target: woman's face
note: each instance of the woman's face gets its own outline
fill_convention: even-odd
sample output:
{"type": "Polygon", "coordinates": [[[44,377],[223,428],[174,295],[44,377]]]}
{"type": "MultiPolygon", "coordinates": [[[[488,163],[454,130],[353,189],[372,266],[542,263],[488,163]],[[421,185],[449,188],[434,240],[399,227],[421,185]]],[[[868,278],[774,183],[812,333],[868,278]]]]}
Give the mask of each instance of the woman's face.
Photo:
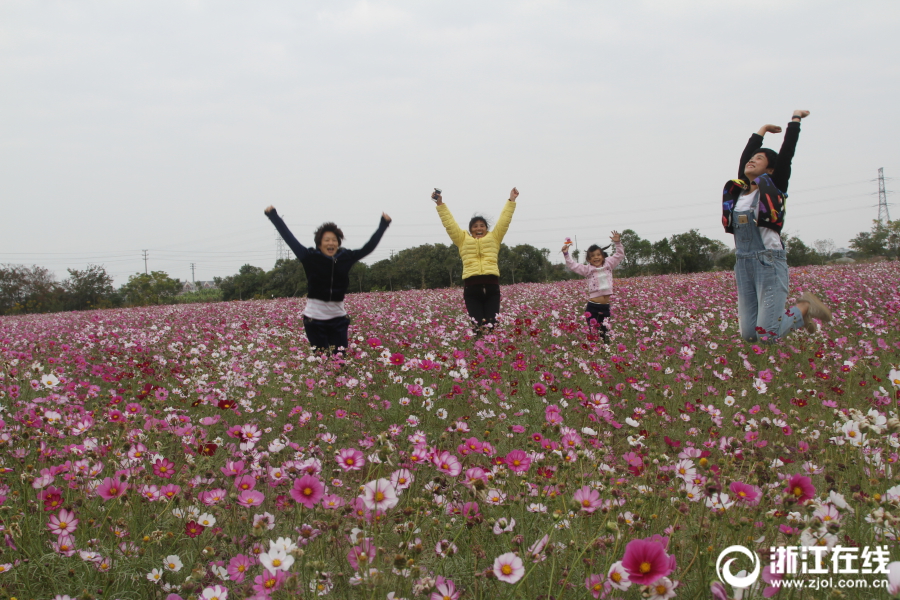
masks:
{"type": "Polygon", "coordinates": [[[488,233],[488,229],[486,223],[482,221],[476,221],[470,228],[470,234],[475,238],[482,238],[488,233]]]}
{"type": "Polygon", "coordinates": [[[604,265],[605,259],[601,250],[596,250],[591,252],[588,258],[590,264],[596,267],[600,267],[604,265]]]}
{"type": "Polygon", "coordinates": [[[339,241],[336,235],[332,232],[329,231],[324,233],[320,244],[319,249],[323,254],[329,257],[333,257],[339,249],[340,247],[339,241]]]}

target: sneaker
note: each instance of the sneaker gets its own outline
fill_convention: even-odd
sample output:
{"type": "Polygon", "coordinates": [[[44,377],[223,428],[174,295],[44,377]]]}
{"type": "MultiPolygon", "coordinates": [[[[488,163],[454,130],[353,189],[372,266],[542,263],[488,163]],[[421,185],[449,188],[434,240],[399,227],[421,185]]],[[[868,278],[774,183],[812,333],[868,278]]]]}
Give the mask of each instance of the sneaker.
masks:
{"type": "Polygon", "coordinates": [[[817,296],[809,292],[804,292],[798,301],[803,301],[809,304],[805,326],[808,332],[814,333],[818,330],[811,318],[815,318],[825,322],[830,322],[832,318],[831,310],[825,305],[821,301],[817,296]]]}

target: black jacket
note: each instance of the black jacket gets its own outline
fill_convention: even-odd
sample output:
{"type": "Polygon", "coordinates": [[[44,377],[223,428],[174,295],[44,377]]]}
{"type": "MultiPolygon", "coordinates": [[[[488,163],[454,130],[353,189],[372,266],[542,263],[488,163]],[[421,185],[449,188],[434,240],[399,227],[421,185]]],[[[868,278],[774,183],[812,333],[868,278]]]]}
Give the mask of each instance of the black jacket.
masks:
{"type": "Polygon", "coordinates": [[[791,164],[800,130],[800,123],[792,121],[788,123],[784,139],[771,175],[763,174],[753,182],[747,181],[744,171],[746,164],[762,147],[763,137],[756,133],[752,134],[741,156],[738,178],[727,182],[723,191],[722,208],[722,222],[726,233],[734,233],[732,220],[734,208],[740,195],[750,188],[750,183],[757,183],[760,192],[758,225],[780,233],[784,225],[786,209],[787,190],[791,173],[791,164]]]}
{"type": "Polygon", "coordinates": [[[308,297],[326,301],[343,301],[349,285],[349,272],[354,264],[372,252],[376,247],[390,223],[382,217],[378,229],[364,246],[357,250],[349,250],[341,247],[333,257],[326,256],[320,250],[303,246],[294,236],[274,209],[267,215],[282,237],[303,265],[308,281],[308,297]]]}

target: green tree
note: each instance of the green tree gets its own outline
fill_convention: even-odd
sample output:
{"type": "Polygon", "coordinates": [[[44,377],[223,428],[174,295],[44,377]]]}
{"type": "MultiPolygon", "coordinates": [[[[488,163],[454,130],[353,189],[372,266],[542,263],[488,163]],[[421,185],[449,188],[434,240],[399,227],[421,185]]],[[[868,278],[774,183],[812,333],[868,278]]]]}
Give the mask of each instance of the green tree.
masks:
{"type": "Polygon", "coordinates": [[[265,297],[299,297],[305,295],[308,288],[308,284],[304,268],[301,262],[295,259],[279,259],[272,270],[268,272],[261,294],[265,297]]]}
{"type": "Polygon", "coordinates": [[[867,258],[883,256],[895,259],[900,258],[900,220],[885,223],[875,220],[870,232],[861,232],[850,241],[850,246],[857,256],[867,258]]]}
{"type": "Polygon", "coordinates": [[[674,263],[675,253],[667,238],[662,239],[653,243],[651,247],[651,256],[650,271],[654,274],[661,274],[670,273],[675,271],[674,263]]]}
{"type": "Polygon", "coordinates": [[[0,314],[40,313],[58,311],[63,309],[63,300],[64,290],[55,280],[55,276],[48,269],[34,265],[30,268],[22,265],[3,265],[0,269],[0,314]]]}
{"type": "Polygon", "coordinates": [[[222,296],[224,301],[271,297],[264,294],[267,286],[267,274],[265,270],[245,263],[239,270],[238,274],[222,278],[214,278],[215,283],[222,291],[222,296]]]}
{"type": "Polygon", "coordinates": [[[83,270],[67,269],[69,276],[62,284],[65,291],[65,310],[85,310],[95,308],[107,308],[113,306],[115,299],[115,290],[112,284],[113,280],[102,265],[89,265],[83,270]]]}
{"type": "Polygon", "coordinates": [[[626,256],[617,268],[617,276],[622,277],[636,276],[642,274],[648,269],[653,257],[653,245],[647,240],[641,238],[637,233],[630,229],[626,229],[621,234],[621,241],[626,256]]]}
{"type": "Polygon", "coordinates": [[[820,256],[816,251],[809,247],[800,239],[783,232],[781,237],[787,251],[787,262],[789,266],[796,267],[820,264],[822,261],[820,256]]]}
{"type": "Polygon", "coordinates": [[[126,306],[140,306],[166,304],[174,302],[175,296],[181,291],[182,285],[180,280],[170,278],[167,273],[160,271],[153,271],[148,274],[144,273],[137,273],[129,277],[129,281],[121,286],[119,292],[126,306]]]}
{"type": "Polygon", "coordinates": [[[673,254],[671,265],[680,273],[701,272],[711,270],[718,254],[728,250],[721,241],[714,240],[702,235],[696,230],[691,230],[685,233],[671,235],[670,244],[673,254]]]}

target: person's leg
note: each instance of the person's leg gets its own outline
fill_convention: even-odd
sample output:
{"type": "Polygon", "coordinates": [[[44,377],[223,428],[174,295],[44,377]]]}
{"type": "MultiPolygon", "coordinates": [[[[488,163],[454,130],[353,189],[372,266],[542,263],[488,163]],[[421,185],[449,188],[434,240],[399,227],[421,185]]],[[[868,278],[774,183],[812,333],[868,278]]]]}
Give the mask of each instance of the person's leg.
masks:
{"type": "Polygon", "coordinates": [[[759,265],[757,273],[759,290],[761,294],[759,307],[758,326],[766,330],[766,341],[774,341],[793,330],[804,326],[804,320],[800,309],[796,306],[786,310],[785,306],[789,290],[788,268],[784,251],[771,250],[759,253],[758,261],[759,265]]]}
{"type": "Polygon", "coordinates": [[[308,341],[315,351],[323,351],[327,349],[329,345],[329,338],[327,328],[322,321],[314,320],[304,316],[303,319],[304,328],[308,341]]]}
{"type": "Polygon", "coordinates": [[[483,305],[483,310],[485,323],[494,326],[496,325],[496,316],[500,311],[501,299],[500,284],[489,284],[484,286],[485,295],[483,305]]]}
{"type": "Polygon", "coordinates": [[[471,285],[465,287],[463,296],[468,315],[475,322],[472,326],[476,329],[481,326],[485,319],[484,285],[471,285]]]}
{"type": "Polygon", "coordinates": [[[610,316],[610,304],[597,304],[598,309],[597,312],[598,316],[597,320],[601,335],[605,342],[607,339],[607,334],[608,330],[605,324],[605,320],[610,316]]]}
{"type": "Polygon", "coordinates": [[[337,354],[343,349],[349,348],[348,329],[351,322],[350,316],[344,316],[335,318],[327,321],[328,333],[328,345],[330,346],[332,354],[337,354]]]}
{"type": "Polygon", "coordinates": [[[748,341],[756,341],[758,337],[756,330],[758,314],[758,297],[756,283],[756,271],[755,266],[756,258],[751,256],[739,256],[736,261],[735,268],[735,279],[737,288],[739,325],[741,337],[748,341]]]}

